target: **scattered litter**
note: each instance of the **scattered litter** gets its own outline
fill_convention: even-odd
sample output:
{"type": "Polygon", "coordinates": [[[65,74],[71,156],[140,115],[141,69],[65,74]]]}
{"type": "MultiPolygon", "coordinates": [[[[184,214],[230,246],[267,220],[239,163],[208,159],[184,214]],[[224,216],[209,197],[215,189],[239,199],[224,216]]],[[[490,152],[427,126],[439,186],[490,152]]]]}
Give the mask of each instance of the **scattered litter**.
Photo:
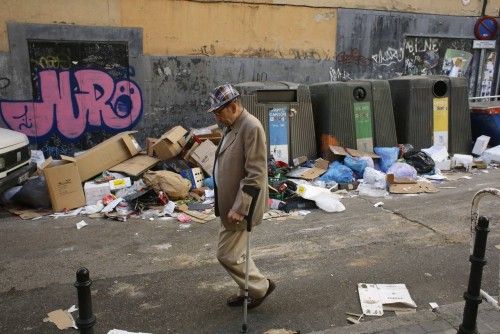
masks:
{"type": "Polygon", "coordinates": [[[487,170],[481,170],[482,173],[489,173],[489,171],[487,170]]]}
{"type": "Polygon", "coordinates": [[[355,324],[359,324],[364,315],[362,314],[354,313],[350,312],[346,312],[346,315],[349,316],[345,319],[349,322],[355,324]]]}
{"type": "Polygon", "coordinates": [[[491,296],[483,290],[481,288],[480,293],[481,298],[491,305],[498,311],[500,311],[500,307],[498,301],[496,300],[491,296]]]}
{"type": "Polygon", "coordinates": [[[108,213],[112,211],[122,200],[123,202],[123,198],[120,197],[112,201],[104,207],[105,208],[100,211],[103,213],[108,213]]]}
{"type": "Polygon", "coordinates": [[[363,314],[371,316],[383,316],[384,310],[389,311],[402,311],[418,307],[412,299],[407,289],[405,284],[376,284],[358,283],[358,291],[363,313],[363,314]]]}
{"type": "Polygon", "coordinates": [[[67,312],[72,313],[78,310],[79,309],[75,306],[77,305],[72,305],[67,311],[67,312]]]}
{"type": "Polygon", "coordinates": [[[432,277],[432,274],[428,273],[425,273],[424,276],[428,277],[432,277]]]}
{"type": "Polygon", "coordinates": [[[440,187],[437,188],[441,189],[455,189],[458,187],[450,186],[444,186],[440,187]]]}
{"type": "Polygon", "coordinates": [[[299,210],[298,213],[300,216],[305,216],[311,213],[311,211],[307,210],[299,210]]]}
{"type": "Polygon", "coordinates": [[[82,206],[81,208],[79,208],[65,212],[57,212],[51,215],[49,216],[51,216],[57,219],[57,218],[64,217],[71,217],[76,216],[82,212],[83,208],[82,206]]]}
{"type": "Polygon", "coordinates": [[[191,217],[184,213],[182,213],[177,216],[177,220],[181,222],[182,223],[188,223],[192,220],[191,217]]]}
{"type": "Polygon", "coordinates": [[[74,320],[72,316],[68,311],[60,309],[47,313],[47,318],[43,319],[44,322],[51,322],[55,324],[59,330],[64,330],[70,328],[78,329],[74,320]]]}
{"type": "Polygon", "coordinates": [[[479,155],[481,155],[487,148],[488,144],[490,140],[490,137],[485,135],[482,135],[477,138],[473,148],[472,150],[472,154],[479,155]]]}
{"type": "Polygon", "coordinates": [[[384,203],[382,202],[378,202],[373,205],[375,207],[379,207],[384,205],[384,203]]]}
{"type": "Polygon", "coordinates": [[[183,230],[184,229],[188,229],[192,226],[191,225],[190,223],[180,223],[179,225],[179,229],[183,230]]]}
{"type": "Polygon", "coordinates": [[[466,176],[461,176],[457,179],[465,179],[469,180],[473,178],[470,176],[464,175],[466,176]]]}
{"type": "Polygon", "coordinates": [[[81,222],[76,223],[76,226],[78,230],[88,225],[84,220],[79,221],[81,222]]]}
{"type": "Polygon", "coordinates": [[[434,302],[430,302],[429,304],[431,308],[433,311],[438,309],[439,307],[439,305],[438,304],[434,302]]]}
{"type": "Polygon", "coordinates": [[[169,201],[165,206],[163,210],[163,214],[166,215],[171,215],[174,211],[176,206],[174,201],[169,201]]]}

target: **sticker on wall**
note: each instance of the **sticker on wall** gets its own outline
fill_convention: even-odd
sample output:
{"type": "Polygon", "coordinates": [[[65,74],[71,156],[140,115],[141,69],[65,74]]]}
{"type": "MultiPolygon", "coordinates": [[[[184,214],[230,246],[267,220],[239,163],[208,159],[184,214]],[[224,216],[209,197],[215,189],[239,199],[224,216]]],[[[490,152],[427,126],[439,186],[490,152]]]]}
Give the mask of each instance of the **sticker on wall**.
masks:
{"type": "Polygon", "coordinates": [[[269,145],[270,143],[269,151],[273,156],[275,160],[283,161],[284,162],[289,163],[289,159],[288,122],[288,107],[281,107],[277,108],[271,108],[269,111],[269,145]]]}
{"type": "Polygon", "coordinates": [[[448,114],[448,97],[441,98],[433,98],[433,141],[434,145],[439,145],[444,146],[448,148],[448,121],[449,123],[448,114]]]}
{"type": "Polygon", "coordinates": [[[356,135],[357,149],[368,152],[373,152],[373,137],[372,118],[372,114],[370,102],[354,102],[354,113],[355,121],[356,135]]]}

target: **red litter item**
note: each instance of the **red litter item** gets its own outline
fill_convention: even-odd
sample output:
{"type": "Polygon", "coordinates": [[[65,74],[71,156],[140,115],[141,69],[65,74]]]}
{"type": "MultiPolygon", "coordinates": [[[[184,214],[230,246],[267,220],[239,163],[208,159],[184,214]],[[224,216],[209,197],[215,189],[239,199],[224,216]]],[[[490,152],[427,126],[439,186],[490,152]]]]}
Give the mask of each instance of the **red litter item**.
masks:
{"type": "Polygon", "coordinates": [[[191,217],[183,213],[182,213],[177,216],[178,221],[182,223],[188,223],[192,220],[191,217]]]}
{"type": "Polygon", "coordinates": [[[108,194],[106,195],[102,198],[102,201],[105,206],[106,205],[110,203],[114,200],[117,199],[115,198],[117,197],[112,194],[108,194]]]}
{"type": "Polygon", "coordinates": [[[276,167],[281,168],[287,168],[288,166],[288,164],[282,161],[279,160],[275,162],[276,167]]]}
{"type": "Polygon", "coordinates": [[[160,191],[158,195],[158,199],[159,201],[162,205],[166,205],[169,201],[169,199],[167,195],[162,191],[160,191]]]}

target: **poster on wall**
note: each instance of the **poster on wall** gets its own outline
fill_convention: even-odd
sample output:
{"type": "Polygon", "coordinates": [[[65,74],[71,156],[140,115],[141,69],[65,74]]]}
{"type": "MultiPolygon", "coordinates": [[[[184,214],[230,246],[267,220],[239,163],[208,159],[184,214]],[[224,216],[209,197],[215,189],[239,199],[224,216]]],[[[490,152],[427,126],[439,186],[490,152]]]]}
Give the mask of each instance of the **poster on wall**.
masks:
{"type": "Polygon", "coordinates": [[[492,50],[488,50],[486,54],[484,68],[482,75],[481,87],[480,96],[490,96],[492,93],[492,89],[494,78],[494,70],[495,66],[496,52],[492,50]]]}
{"type": "Polygon", "coordinates": [[[445,53],[443,61],[442,74],[452,77],[462,77],[467,71],[469,67],[470,63],[472,59],[472,53],[461,50],[447,49],[445,53]]]}

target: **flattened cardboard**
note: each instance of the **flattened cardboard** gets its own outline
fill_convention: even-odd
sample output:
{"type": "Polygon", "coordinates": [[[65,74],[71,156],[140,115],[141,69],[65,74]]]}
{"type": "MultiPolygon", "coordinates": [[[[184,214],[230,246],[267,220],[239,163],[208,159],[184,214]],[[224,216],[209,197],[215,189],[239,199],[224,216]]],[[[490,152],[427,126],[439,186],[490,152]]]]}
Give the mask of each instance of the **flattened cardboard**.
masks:
{"type": "Polygon", "coordinates": [[[291,172],[286,176],[299,178],[307,180],[312,180],[320,176],[325,173],[328,168],[330,162],[321,158],[318,158],[315,162],[315,166],[311,168],[307,168],[299,167],[299,170],[303,168],[305,170],[302,172],[298,173],[294,173],[294,171],[291,172]]]}
{"type": "Polygon", "coordinates": [[[215,158],[215,153],[217,148],[210,140],[206,140],[199,145],[199,146],[194,149],[190,157],[209,175],[211,176],[213,171],[215,158]]]}
{"type": "Polygon", "coordinates": [[[74,162],[66,160],[51,161],[42,169],[46,180],[53,211],[56,212],[62,211],[66,209],[72,209],[81,207],[86,204],[84,192],[81,183],[81,177],[79,173],[79,169],[74,162]]]}
{"type": "Polygon", "coordinates": [[[74,320],[71,314],[67,311],[60,309],[56,310],[48,313],[48,319],[47,320],[55,324],[59,330],[64,330],[70,328],[76,328],[76,325],[74,320]]]}
{"type": "Polygon", "coordinates": [[[156,143],[152,145],[153,151],[159,159],[163,160],[167,160],[176,156],[181,152],[183,147],[186,143],[184,137],[188,131],[180,126],[176,126],[162,135],[156,143]]]}
{"type": "Polygon", "coordinates": [[[125,131],[110,138],[102,142],[96,146],[75,158],[75,160],[82,182],[86,181],[108,169],[138,154],[141,149],[139,145],[133,136],[136,131],[125,131]]]}
{"type": "Polygon", "coordinates": [[[110,171],[121,172],[127,174],[127,175],[136,177],[142,174],[156,165],[160,160],[156,158],[146,155],[141,154],[133,157],[109,169],[110,171]]]}
{"type": "Polygon", "coordinates": [[[349,155],[355,157],[364,157],[379,158],[379,156],[375,154],[375,153],[362,151],[348,148],[344,148],[339,146],[330,146],[330,149],[334,155],[346,156],[349,155]]]}
{"type": "Polygon", "coordinates": [[[153,145],[160,139],[156,138],[146,138],[146,147],[147,155],[152,157],[154,156],[153,145]]]}
{"type": "Polygon", "coordinates": [[[397,194],[406,194],[429,193],[434,193],[440,191],[432,183],[423,181],[417,181],[409,179],[395,178],[393,174],[387,174],[387,181],[389,185],[389,192],[397,194]]]}

